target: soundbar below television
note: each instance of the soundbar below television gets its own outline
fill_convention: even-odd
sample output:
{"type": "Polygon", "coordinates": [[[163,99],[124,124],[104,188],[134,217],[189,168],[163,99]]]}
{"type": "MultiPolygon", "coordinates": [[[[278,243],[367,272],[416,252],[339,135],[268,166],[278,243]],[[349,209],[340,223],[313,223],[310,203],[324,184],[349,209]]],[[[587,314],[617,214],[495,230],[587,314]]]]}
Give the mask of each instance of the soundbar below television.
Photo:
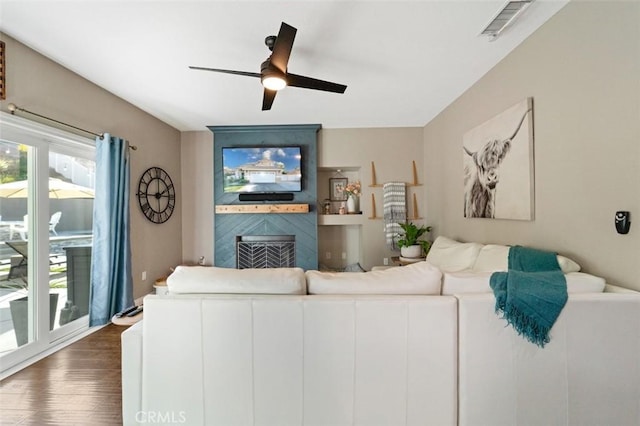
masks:
{"type": "Polygon", "coordinates": [[[224,181],[224,193],[269,193],[298,192],[302,190],[301,153],[301,147],[289,146],[262,146],[258,147],[222,147],[222,157],[224,181]]]}

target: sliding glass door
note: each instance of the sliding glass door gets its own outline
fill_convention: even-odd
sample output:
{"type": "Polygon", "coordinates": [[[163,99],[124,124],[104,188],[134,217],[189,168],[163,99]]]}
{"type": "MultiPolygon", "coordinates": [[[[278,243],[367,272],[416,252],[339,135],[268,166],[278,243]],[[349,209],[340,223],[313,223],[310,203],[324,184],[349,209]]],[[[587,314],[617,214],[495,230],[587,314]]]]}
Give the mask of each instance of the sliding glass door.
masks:
{"type": "Polygon", "coordinates": [[[89,280],[92,239],[92,218],[95,170],[93,141],[23,119],[3,114],[0,121],[0,365],[3,371],[47,349],[60,341],[88,328],[89,280]]]}

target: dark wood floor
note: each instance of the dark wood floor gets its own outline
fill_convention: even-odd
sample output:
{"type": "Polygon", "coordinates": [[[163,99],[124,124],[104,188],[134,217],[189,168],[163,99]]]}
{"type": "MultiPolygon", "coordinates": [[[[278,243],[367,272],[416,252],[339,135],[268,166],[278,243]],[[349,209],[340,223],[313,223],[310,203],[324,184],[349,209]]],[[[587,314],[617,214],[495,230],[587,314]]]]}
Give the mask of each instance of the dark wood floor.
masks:
{"type": "Polygon", "coordinates": [[[121,404],[121,350],[120,335],[127,328],[111,324],[5,379],[0,382],[0,424],[5,425],[118,425],[122,425],[121,404]]]}

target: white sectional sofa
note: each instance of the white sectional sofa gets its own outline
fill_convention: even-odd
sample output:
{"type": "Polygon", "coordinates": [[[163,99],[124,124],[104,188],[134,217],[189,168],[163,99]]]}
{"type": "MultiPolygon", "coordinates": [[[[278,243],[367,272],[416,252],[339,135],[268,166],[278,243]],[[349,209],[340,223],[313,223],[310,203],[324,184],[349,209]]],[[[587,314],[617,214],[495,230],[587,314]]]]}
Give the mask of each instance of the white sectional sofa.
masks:
{"type": "Polygon", "coordinates": [[[145,297],[145,319],[122,334],[123,424],[256,425],[640,425],[640,294],[605,285],[604,280],[579,272],[579,266],[566,258],[558,259],[568,281],[569,298],[551,332],[551,342],[542,349],[523,339],[494,312],[495,300],[488,285],[490,270],[506,270],[505,246],[486,246],[437,238],[425,263],[364,273],[322,273],[294,268],[273,270],[236,270],[194,267],[177,269],[168,280],[170,295],[145,297]]]}

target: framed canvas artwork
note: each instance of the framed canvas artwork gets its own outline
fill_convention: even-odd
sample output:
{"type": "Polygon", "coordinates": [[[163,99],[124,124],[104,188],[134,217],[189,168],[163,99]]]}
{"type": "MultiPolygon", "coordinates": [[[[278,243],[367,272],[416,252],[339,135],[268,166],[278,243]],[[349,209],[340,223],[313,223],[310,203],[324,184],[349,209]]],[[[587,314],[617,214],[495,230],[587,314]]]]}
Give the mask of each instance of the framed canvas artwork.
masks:
{"type": "Polygon", "coordinates": [[[533,220],[534,203],[533,108],[533,98],[527,98],[484,123],[468,131],[463,137],[464,217],[471,218],[511,219],[518,220],[533,220]]]}
{"type": "Polygon", "coordinates": [[[348,178],[329,178],[330,188],[330,199],[333,201],[343,201],[347,199],[344,189],[346,188],[348,182],[348,178]]]}

